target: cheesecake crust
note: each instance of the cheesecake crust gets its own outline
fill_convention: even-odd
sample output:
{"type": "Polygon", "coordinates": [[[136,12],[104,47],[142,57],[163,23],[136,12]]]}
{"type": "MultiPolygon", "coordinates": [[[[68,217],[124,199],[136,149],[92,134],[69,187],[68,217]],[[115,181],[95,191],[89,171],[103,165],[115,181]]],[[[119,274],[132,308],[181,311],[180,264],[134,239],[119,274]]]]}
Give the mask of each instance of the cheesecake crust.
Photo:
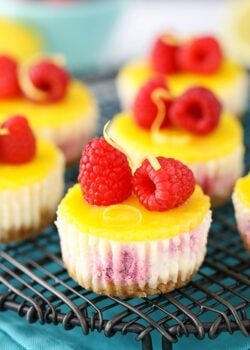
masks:
{"type": "Polygon", "coordinates": [[[250,240],[244,237],[246,236],[242,235],[241,235],[245,249],[250,253],[250,240]]]}
{"type": "Polygon", "coordinates": [[[35,226],[21,227],[18,229],[11,228],[3,233],[5,234],[3,236],[1,233],[1,229],[0,232],[0,243],[6,244],[8,243],[21,241],[29,239],[35,236],[41,232],[42,230],[53,222],[55,217],[55,212],[47,208],[43,208],[42,210],[41,208],[40,216],[39,225],[35,226]]]}
{"type": "Polygon", "coordinates": [[[184,277],[181,271],[179,271],[178,276],[176,282],[170,279],[165,282],[161,281],[155,288],[151,288],[148,284],[142,287],[137,284],[126,285],[116,284],[109,282],[106,283],[106,288],[102,287],[94,286],[90,279],[86,284],[80,283],[75,272],[71,269],[66,267],[71,278],[72,278],[84,288],[92,291],[96,293],[109,296],[124,297],[145,297],[156,294],[165,294],[182,287],[191,281],[193,277],[199,269],[200,263],[194,270],[184,277]]]}

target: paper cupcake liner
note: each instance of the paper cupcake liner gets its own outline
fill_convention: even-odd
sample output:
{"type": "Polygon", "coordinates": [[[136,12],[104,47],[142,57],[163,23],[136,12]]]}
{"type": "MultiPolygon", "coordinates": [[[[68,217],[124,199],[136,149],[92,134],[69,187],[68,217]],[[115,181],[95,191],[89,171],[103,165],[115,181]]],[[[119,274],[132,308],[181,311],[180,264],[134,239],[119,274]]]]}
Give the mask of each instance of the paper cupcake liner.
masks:
{"type": "Polygon", "coordinates": [[[235,211],[235,215],[238,229],[240,233],[245,247],[248,252],[250,253],[250,208],[246,207],[242,202],[237,196],[234,192],[232,199],[235,211]]]}
{"type": "Polygon", "coordinates": [[[52,222],[55,216],[57,206],[63,194],[64,186],[64,157],[60,154],[53,170],[45,177],[41,181],[33,183],[29,186],[23,187],[17,190],[8,189],[0,191],[0,243],[7,243],[13,241],[17,241],[28,238],[36,234],[43,228],[52,222]]]}
{"type": "Polygon", "coordinates": [[[152,294],[169,292],[176,288],[180,287],[189,281],[199,268],[203,261],[206,249],[207,236],[211,220],[211,213],[209,210],[202,222],[194,229],[189,232],[183,233],[175,237],[161,240],[150,240],[138,242],[119,242],[93,236],[85,232],[79,231],[75,225],[67,221],[67,217],[63,217],[58,213],[57,225],[61,241],[62,256],[65,266],[71,277],[77,281],[80,285],[95,292],[108,295],[119,296],[144,296],[152,294]]]}

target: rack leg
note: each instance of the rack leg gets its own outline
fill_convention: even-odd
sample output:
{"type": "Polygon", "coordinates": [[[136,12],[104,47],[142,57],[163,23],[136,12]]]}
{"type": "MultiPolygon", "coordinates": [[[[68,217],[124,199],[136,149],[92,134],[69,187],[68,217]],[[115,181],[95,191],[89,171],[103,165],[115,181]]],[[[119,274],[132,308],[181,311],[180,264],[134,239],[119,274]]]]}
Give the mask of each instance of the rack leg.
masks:
{"type": "Polygon", "coordinates": [[[147,334],[142,340],[141,345],[142,343],[142,350],[153,350],[152,343],[151,335],[149,334],[147,334]]]}
{"type": "Polygon", "coordinates": [[[162,350],[172,350],[173,348],[173,346],[171,342],[169,341],[164,337],[162,337],[162,350]]]}

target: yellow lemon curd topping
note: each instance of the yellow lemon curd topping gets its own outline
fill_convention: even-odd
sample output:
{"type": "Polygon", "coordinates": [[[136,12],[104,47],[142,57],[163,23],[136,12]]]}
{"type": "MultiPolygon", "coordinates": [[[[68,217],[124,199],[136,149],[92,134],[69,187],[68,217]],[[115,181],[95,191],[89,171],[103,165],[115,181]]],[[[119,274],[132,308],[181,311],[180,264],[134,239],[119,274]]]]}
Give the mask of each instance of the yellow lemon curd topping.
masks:
{"type": "Polygon", "coordinates": [[[235,190],[235,194],[238,199],[247,207],[250,208],[250,174],[248,174],[248,175],[244,177],[239,179],[236,183],[235,190]]]}
{"type": "Polygon", "coordinates": [[[59,206],[58,213],[68,224],[77,228],[80,232],[102,238],[109,239],[115,241],[127,241],[125,242],[163,239],[170,238],[189,231],[197,227],[202,221],[206,215],[210,206],[210,202],[208,197],[204,195],[200,187],[196,186],[195,190],[191,197],[182,205],[177,208],[168,211],[160,212],[155,212],[149,211],[141,205],[136,197],[132,195],[123,203],[106,207],[89,205],[84,199],[79,183],[69,190],[59,206]]]}
{"type": "Polygon", "coordinates": [[[10,55],[20,61],[26,59],[30,56],[37,52],[42,51],[43,44],[41,38],[34,30],[23,25],[17,22],[12,21],[0,18],[0,54],[6,54],[10,55]]]}
{"type": "Polygon", "coordinates": [[[185,130],[173,128],[159,130],[157,135],[152,134],[149,130],[146,130],[138,126],[134,120],[132,115],[128,113],[119,113],[113,120],[110,127],[110,134],[113,140],[117,142],[129,155],[134,149],[134,153],[138,152],[139,154],[147,156],[147,155],[171,157],[190,163],[217,159],[230,153],[242,145],[243,135],[243,131],[239,121],[231,116],[224,114],[221,117],[218,127],[213,131],[206,135],[197,135],[189,133],[185,130]]]}
{"type": "MultiPolygon", "coordinates": [[[[222,89],[227,89],[228,85],[233,84],[236,79],[242,74],[245,74],[243,68],[238,64],[228,60],[224,60],[221,67],[217,73],[213,74],[203,74],[181,73],[171,74],[166,77],[167,82],[169,87],[172,94],[177,96],[187,89],[189,87],[193,85],[201,85],[207,87],[219,95],[222,89]]],[[[131,86],[138,89],[142,85],[148,80],[155,74],[152,70],[149,62],[145,61],[136,61],[138,62],[131,63],[127,65],[120,71],[119,76],[122,80],[122,81],[127,82],[131,86]]]]}
{"type": "Polygon", "coordinates": [[[90,92],[86,86],[77,80],[72,80],[68,88],[68,91],[65,97],[61,100],[55,103],[39,104],[32,102],[24,98],[13,99],[9,100],[0,100],[0,122],[4,121],[8,115],[12,115],[16,114],[23,115],[27,118],[30,124],[33,129],[48,128],[59,128],[62,126],[66,126],[76,120],[84,118],[85,114],[88,119],[88,113],[94,105],[94,100],[90,92]]]}
{"type": "Polygon", "coordinates": [[[15,165],[3,163],[0,163],[0,190],[16,190],[21,187],[28,186],[41,180],[49,174],[54,168],[59,155],[59,152],[55,146],[49,142],[39,139],[41,140],[37,140],[37,149],[35,157],[29,162],[22,164],[15,165]]]}

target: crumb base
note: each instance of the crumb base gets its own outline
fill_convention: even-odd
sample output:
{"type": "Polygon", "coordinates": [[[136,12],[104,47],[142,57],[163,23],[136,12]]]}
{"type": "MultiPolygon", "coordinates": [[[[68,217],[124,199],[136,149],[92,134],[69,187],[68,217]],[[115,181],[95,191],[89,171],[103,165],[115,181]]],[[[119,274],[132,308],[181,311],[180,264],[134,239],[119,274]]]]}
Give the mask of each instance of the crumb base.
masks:
{"type": "Polygon", "coordinates": [[[7,244],[7,243],[23,241],[33,237],[40,233],[43,229],[53,222],[55,217],[55,213],[48,209],[44,208],[45,209],[41,209],[40,216],[40,221],[38,226],[35,226],[21,227],[17,229],[13,228],[11,228],[6,232],[5,233],[3,238],[0,231],[0,243],[7,244]]]}
{"type": "Polygon", "coordinates": [[[109,282],[106,283],[106,287],[104,288],[100,286],[93,286],[90,280],[86,283],[79,283],[77,276],[74,272],[68,269],[69,276],[76,281],[84,288],[91,291],[95,292],[95,293],[109,296],[124,297],[146,297],[151,295],[160,294],[165,294],[171,292],[176,289],[180,288],[190,282],[193,277],[198,271],[199,266],[184,278],[181,272],[178,273],[177,281],[171,280],[171,279],[165,282],[160,282],[156,288],[152,288],[147,284],[141,288],[138,284],[124,285],[120,284],[116,284],[109,282]]]}

